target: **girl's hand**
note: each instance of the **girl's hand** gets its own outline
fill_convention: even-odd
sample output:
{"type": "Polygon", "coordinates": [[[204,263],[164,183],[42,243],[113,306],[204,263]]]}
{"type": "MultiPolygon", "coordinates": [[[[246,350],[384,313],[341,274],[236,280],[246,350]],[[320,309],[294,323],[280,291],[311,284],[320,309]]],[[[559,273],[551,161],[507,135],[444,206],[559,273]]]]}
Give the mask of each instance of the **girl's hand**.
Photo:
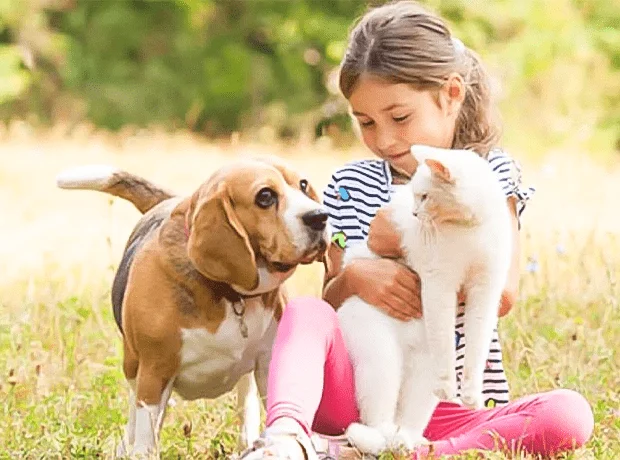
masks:
{"type": "Polygon", "coordinates": [[[378,210],[375,216],[371,221],[369,229],[369,233],[367,243],[369,248],[376,254],[382,257],[398,258],[402,256],[400,236],[395,229],[390,218],[391,209],[387,208],[383,208],[378,210]]]}
{"type": "Polygon", "coordinates": [[[418,275],[403,265],[391,259],[359,259],[350,263],[345,269],[353,292],[366,302],[385,311],[388,315],[403,321],[408,321],[415,318],[421,318],[422,312],[420,282],[418,275]]]}

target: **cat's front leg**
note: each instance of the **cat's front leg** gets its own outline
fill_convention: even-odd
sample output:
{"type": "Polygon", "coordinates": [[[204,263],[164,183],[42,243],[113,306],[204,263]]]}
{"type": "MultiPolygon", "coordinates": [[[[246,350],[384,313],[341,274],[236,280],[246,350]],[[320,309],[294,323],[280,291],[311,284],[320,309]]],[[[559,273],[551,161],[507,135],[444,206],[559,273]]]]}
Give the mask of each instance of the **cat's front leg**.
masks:
{"type": "Polygon", "coordinates": [[[433,363],[436,379],[433,389],[436,396],[442,400],[454,402],[458,402],[456,373],[455,369],[456,363],[456,350],[454,338],[456,322],[456,290],[450,287],[453,283],[447,282],[436,277],[424,277],[421,281],[421,287],[423,314],[423,319],[427,336],[427,341],[430,352],[434,359],[433,363]]]}
{"type": "MultiPolygon", "coordinates": [[[[406,360],[403,382],[396,421],[400,429],[394,444],[403,444],[409,451],[418,445],[428,442],[424,437],[424,432],[439,401],[434,394],[435,379],[430,371],[433,367],[433,360],[426,344],[411,351],[406,360]]],[[[424,324],[420,321],[418,334],[425,338],[424,324]]]]}
{"type": "Polygon", "coordinates": [[[376,454],[388,447],[386,438],[398,431],[394,421],[401,386],[403,361],[402,348],[398,341],[397,328],[401,327],[399,321],[391,318],[376,308],[367,304],[357,297],[345,302],[338,311],[339,321],[354,370],[356,396],[362,424],[352,424],[346,432],[349,441],[362,452],[376,454]]]}
{"type": "Polygon", "coordinates": [[[464,330],[466,342],[461,390],[462,401],[467,407],[480,408],[484,407],[483,389],[484,371],[492,339],[493,332],[497,324],[498,316],[498,308],[501,298],[501,289],[488,282],[480,282],[468,289],[464,318],[464,330]]]}

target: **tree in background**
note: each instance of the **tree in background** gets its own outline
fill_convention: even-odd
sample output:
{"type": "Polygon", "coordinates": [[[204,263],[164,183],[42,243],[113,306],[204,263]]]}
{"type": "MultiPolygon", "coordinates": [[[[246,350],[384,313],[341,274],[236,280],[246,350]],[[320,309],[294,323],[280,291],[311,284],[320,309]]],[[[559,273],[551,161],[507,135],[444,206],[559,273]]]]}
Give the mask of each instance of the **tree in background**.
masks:
{"type": "MultiPolygon", "coordinates": [[[[351,22],[365,10],[367,2],[351,0],[322,1],[308,0],[172,0],[168,1],[0,0],[0,115],[4,118],[27,117],[37,123],[52,123],[60,120],[78,123],[87,120],[102,128],[117,129],[127,125],[142,126],[155,125],[188,129],[215,137],[236,131],[253,134],[268,132],[279,138],[348,130],[346,107],[337,90],[337,69],[351,22]]],[[[447,18],[457,36],[481,54],[501,85],[499,92],[509,139],[528,148],[528,140],[552,144],[566,138],[619,148],[620,130],[620,6],[606,0],[538,0],[506,1],[427,0],[423,2],[447,18]]]]}

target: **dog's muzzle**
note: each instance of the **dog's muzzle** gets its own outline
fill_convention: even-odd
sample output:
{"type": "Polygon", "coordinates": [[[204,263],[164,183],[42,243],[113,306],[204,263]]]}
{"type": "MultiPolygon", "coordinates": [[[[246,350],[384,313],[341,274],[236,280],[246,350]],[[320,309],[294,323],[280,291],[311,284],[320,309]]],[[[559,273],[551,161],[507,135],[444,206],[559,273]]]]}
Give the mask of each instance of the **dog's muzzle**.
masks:
{"type": "Polygon", "coordinates": [[[322,232],[326,228],[326,224],[328,217],[328,213],[323,209],[318,209],[306,213],[302,215],[302,220],[305,226],[314,231],[318,232],[322,232]]]}

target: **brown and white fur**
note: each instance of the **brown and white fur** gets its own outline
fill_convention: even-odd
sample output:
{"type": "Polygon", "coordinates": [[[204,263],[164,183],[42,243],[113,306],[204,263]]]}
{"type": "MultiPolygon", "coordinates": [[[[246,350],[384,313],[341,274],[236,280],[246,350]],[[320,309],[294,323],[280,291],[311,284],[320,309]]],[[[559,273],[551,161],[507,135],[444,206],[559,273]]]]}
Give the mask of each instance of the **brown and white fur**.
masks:
{"type": "MultiPolygon", "coordinates": [[[[338,311],[340,325],[354,366],[356,391],[362,424],[352,424],[347,431],[348,439],[363,452],[375,454],[387,449],[410,448],[424,441],[423,433],[439,400],[457,401],[456,356],[454,337],[458,291],[463,288],[466,298],[464,325],[467,342],[461,386],[461,401],[467,406],[479,408],[483,405],[483,373],[511,260],[511,230],[509,208],[498,180],[485,159],[470,151],[457,151],[415,146],[411,150],[419,165],[411,181],[396,191],[389,206],[393,222],[401,235],[404,263],[420,275],[423,319],[404,322],[393,318],[356,296],[347,300],[338,311]]],[[[365,244],[347,249],[344,258],[345,264],[356,258],[377,258],[365,244]]]]}
{"type": "Polygon", "coordinates": [[[124,438],[116,455],[157,453],[158,437],[168,400],[173,390],[185,399],[215,398],[237,387],[242,418],[242,443],[249,446],[260,434],[260,404],[256,391],[264,398],[272,344],[285,301],[282,283],[291,276],[298,264],[323,259],[327,242],[326,215],[312,186],[296,172],[275,158],[237,161],[217,171],[189,197],[178,197],[140,177],[105,166],[88,166],[71,169],[58,176],[57,183],[60,188],[100,190],[129,200],[144,214],[132,232],[114,280],[112,298],[115,317],[123,337],[124,353],[123,370],[130,387],[129,416],[124,438]]]}

